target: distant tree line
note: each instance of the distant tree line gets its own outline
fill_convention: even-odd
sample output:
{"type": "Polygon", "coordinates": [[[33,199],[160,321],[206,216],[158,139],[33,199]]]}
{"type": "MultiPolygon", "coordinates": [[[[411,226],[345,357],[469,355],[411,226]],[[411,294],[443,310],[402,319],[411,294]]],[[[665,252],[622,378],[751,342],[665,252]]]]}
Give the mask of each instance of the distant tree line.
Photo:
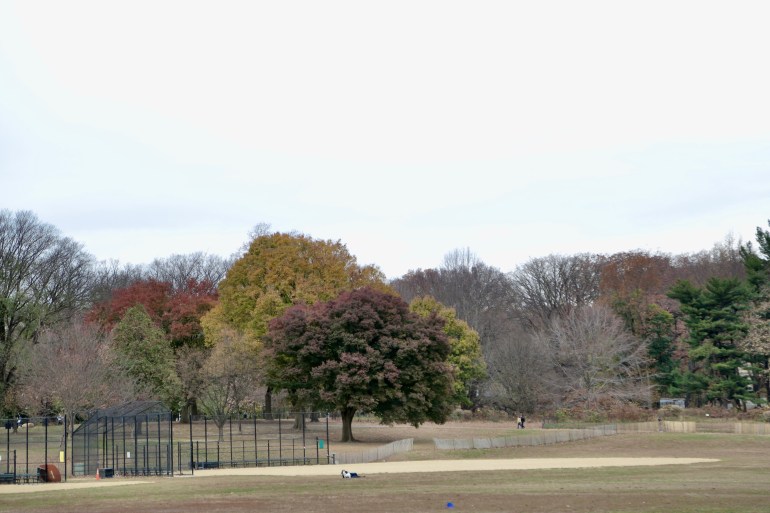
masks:
{"type": "Polygon", "coordinates": [[[270,414],[277,405],[299,411],[339,411],[344,421],[343,440],[354,440],[351,424],[355,412],[373,413],[386,422],[442,422],[456,409],[493,408],[511,413],[547,412],[562,409],[607,410],[622,404],[651,405],[660,397],[683,396],[692,405],[717,405],[741,408],[766,401],[770,390],[770,234],[758,227],[754,244],[727,238],[709,250],[683,255],[635,251],[612,254],[549,255],[527,261],[508,273],[485,264],[468,249],[450,251],[439,268],[415,270],[388,282],[376,266],[360,266],[341,241],[318,240],[303,234],[272,232],[267,224],[257,225],[239,253],[227,259],[202,253],[175,255],[141,266],[97,261],[78,244],[28,211],[0,211],[0,401],[3,415],[48,414],[94,409],[136,398],[160,400],[186,420],[193,413],[207,413],[221,428],[232,413],[270,414]]]}

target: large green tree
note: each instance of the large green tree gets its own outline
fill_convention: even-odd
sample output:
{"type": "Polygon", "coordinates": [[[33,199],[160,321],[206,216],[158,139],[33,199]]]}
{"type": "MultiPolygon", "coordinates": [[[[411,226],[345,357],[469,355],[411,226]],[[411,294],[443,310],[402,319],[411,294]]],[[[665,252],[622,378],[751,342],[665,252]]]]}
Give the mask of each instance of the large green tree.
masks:
{"type": "Polygon", "coordinates": [[[758,386],[763,392],[766,400],[770,400],[770,231],[757,226],[756,233],[757,249],[749,242],[740,250],[746,272],[747,280],[751,288],[753,295],[751,303],[746,312],[745,318],[748,328],[748,332],[742,347],[755,358],[758,368],[758,374],[761,378],[758,386]]]}
{"type": "Polygon", "coordinates": [[[444,422],[453,407],[452,370],[448,360],[451,349],[444,330],[444,321],[434,313],[427,318],[410,312],[408,304],[397,296],[367,287],[342,294],[332,301],[292,307],[271,323],[269,333],[264,339],[270,367],[269,381],[276,388],[286,390],[295,404],[340,412],[343,422],[342,442],[353,441],[352,420],[357,411],[366,411],[378,416],[383,423],[406,422],[416,426],[426,421],[444,422]]]}
{"type": "Polygon", "coordinates": [[[683,355],[678,354],[676,342],[677,338],[675,318],[672,314],[655,304],[649,304],[644,315],[644,322],[639,329],[639,335],[646,342],[652,381],[656,387],[660,397],[679,397],[684,391],[684,372],[682,368],[683,355]]]}
{"type": "MultiPolygon", "coordinates": [[[[756,235],[757,248],[750,242],[740,247],[740,253],[746,272],[747,280],[756,293],[767,287],[770,282],[770,232],[757,226],[756,235]]],[[[770,226],[770,219],[768,223],[770,226]]]]}
{"type": "Polygon", "coordinates": [[[670,297],[679,301],[689,333],[690,355],[692,366],[685,385],[696,403],[706,402],[725,406],[731,403],[739,407],[745,407],[747,401],[757,399],[751,388],[754,366],[750,355],[740,347],[747,332],[747,326],[742,317],[751,296],[750,291],[743,282],[735,279],[711,278],[702,289],[686,281],[679,281],[669,292],[670,297]]]}
{"type": "Polygon", "coordinates": [[[182,394],[180,380],[175,367],[173,350],[163,331],[157,327],[142,305],[138,305],[128,309],[125,314],[112,331],[115,346],[119,354],[118,361],[127,374],[135,380],[139,388],[146,396],[161,400],[172,409],[179,409],[182,394]]]}
{"type": "Polygon", "coordinates": [[[69,317],[72,313],[82,308],[87,300],[92,274],[93,258],[82,249],[81,245],[68,238],[62,237],[55,227],[41,222],[31,211],[14,212],[0,209],[0,409],[10,410],[15,407],[13,394],[20,354],[36,341],[41,330],[69,317]]]}

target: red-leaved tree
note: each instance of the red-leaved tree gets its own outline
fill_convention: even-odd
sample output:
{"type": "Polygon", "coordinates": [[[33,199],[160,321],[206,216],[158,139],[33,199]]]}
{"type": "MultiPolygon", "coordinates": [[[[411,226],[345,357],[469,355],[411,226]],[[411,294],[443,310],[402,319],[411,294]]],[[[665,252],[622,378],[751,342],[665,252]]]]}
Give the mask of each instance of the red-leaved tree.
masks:
{"type": "Polygon", "coordinates": [[[339,410],[343,421],[342,442],[354,441],[351,425],[356,411],[366,411],[379,417],[383,423],[405,422],[417,426],[427,421],[444,422],[452,409],[452,373],[448,360],[450,346],[443,331],[444,321],[434,313],[424,318],[410,311],[407,303],[397,296],[367,287],[345,293],[331,301],[291,307],[281,317],[274,319],[264,340],[269,371],[269,381],[275,388],[286,390],[294,407],[339,410]]]}
{"type": "Polygon", "coordinates": [[[201,317],[213,307],[217,300],[217,296],[210,283],[190,279],[184,288],[174,288],[170,283],[151,279],[137,282],[125,288],[115,291],[109,300],[96,305],[88,314],[87,320],[97,323],[110,331],[123,317],[128,309],[141,304],[155,324],[165,332],[174,348],[186,345],[201,346],[203,342],[203,331],[200,324],[201,317]]]}

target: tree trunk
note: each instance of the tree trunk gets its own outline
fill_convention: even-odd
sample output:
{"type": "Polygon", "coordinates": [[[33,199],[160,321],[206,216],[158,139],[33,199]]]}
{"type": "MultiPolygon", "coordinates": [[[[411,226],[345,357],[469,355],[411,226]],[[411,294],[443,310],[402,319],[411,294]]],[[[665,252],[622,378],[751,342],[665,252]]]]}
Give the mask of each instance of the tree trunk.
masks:
{"type": "Polygon", "coordinates": [[[224,419],[215,419],[215,424],[217,425],[218,431],[218,441],[221,443],[225,441],[224,432],[224,428],[226,420],[224,419]]]}
{"type": "Polygon", "coordinates": [[[304,412],[298,412],[296,413],[295,414],[295,418],[294,422],[293,429],[297,430],[301,430],[305,428],[305,422],[306,418],[304,412]]]}
{"type": "Polygon", "coordinates": [[[268,387],[265,392],[264,405],[263,418],[266,420],[273,420],[272,411],[272,391],[271,387],[268,387]]]}
{"type": "Polygon", "coordinates": [[[181,411],[181,422],[186,424],[191,422],[191,417],[196,414],[195,409],[196,404],[194,399],[188,399],[188,400],[183,407],[181,411]]]}
{"type": "Polygon", "coordinates": [[[342,420],[342,433],[341,442],[352,442],[356,441],[352,434],[352,422],[357,409],[351,407],[342,409],[340,413],[342,420]]]}
{"type": "Polygon", "coordinates": [[[770,358],[766,357],[764,361],[764,365],[765,371],[764,375],[765,395],[766,400],[770,401],[770,358]]]}

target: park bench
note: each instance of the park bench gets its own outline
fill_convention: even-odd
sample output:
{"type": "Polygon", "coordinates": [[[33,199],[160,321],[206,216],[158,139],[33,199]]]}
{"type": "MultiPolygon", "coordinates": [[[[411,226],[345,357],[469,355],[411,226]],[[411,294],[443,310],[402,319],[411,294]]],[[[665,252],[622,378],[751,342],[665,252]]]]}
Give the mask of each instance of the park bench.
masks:
{"type": "Polygon", "coordinates": [[[12,473],[0,473],[0,484],[14,484],[16,481],[16,474],[12,473]]]}
{"type": "Polygon", "coordinates": [[[16,473],[16,483],[25,483],[40,482],[39,474],[30,473],[16,473]]]}
{"type": "Polygon", "coordinates": [[[294,458],[274,458],[270,460],[263,460],[270,466],[289,466],[302,464],[306,465],[310,464],[313,459],[308,457],[305,458],[298,457],[294,458]]]}

